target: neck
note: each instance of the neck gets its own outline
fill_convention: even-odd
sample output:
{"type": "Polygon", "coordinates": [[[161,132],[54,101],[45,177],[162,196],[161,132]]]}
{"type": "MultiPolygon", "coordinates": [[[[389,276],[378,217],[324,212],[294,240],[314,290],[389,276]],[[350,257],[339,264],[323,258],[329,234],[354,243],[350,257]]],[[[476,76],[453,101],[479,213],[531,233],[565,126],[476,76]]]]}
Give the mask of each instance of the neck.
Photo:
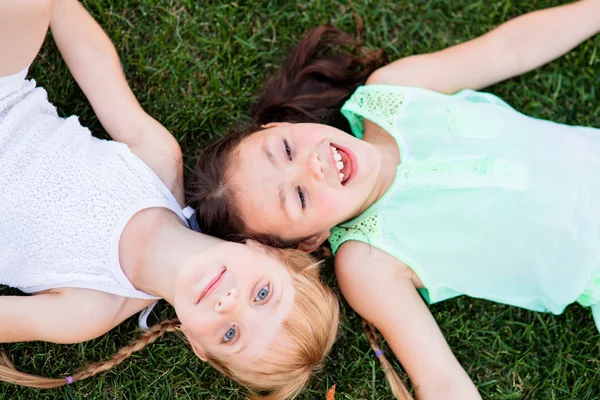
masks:
{"type": "Polygon", "coordinates": [[[192,258],[205,251],[208,247],[223,242],[216,238],[193,231],[185,226],[178,216],[169,210],[156,208],[142,211],[130,221],[124,231],[119,244],[120,250],[120,262],[124,273],[136,289],[164,299],[172,304],[174,293],[175,281],[180,269],[192,258]]]}

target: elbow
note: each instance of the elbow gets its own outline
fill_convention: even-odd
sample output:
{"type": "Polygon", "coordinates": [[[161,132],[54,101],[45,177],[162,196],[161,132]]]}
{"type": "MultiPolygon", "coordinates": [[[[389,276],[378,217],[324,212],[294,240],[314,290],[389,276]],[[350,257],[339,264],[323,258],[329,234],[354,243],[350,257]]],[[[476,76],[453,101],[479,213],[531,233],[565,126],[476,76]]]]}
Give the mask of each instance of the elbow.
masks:
{"type": "Polygon", "coordinates": [[[420,54],[406,57],[386,65],[375,70],[367,79],[366,84],[380,84],[406,86],[418,86],[422,84],[424,76],[428,76],[433,72],[427,58],[428,54],[420,54]]]}
{"type": "Polygon", "coordinates": [[[390,74],[390,69],[385,66],[377,69],[370,74],[366,82],[366,85],[373,84],[389,84],[391,79],[390,74]]]}

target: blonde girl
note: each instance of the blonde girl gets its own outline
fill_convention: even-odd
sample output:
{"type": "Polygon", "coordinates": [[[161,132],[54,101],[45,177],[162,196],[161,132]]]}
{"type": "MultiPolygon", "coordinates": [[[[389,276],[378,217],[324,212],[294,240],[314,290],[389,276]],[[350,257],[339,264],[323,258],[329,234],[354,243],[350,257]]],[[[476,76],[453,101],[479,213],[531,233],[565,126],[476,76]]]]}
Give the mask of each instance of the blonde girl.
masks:
{"type": "MultiPolygon", "coordinates": [[[[379,54],[366,52],[346,35],[331,27],[320,27],[310,32],[285,61],[281,73],[269,81],[254,111],[254,124],[222,139],[200,157],[196,181],[203,189],[192,198],[206,231],[221,237],[250,235],[277,246],[294,246],[311,252],[328,238],[335,256],[335,270],[342,292],[353,308],[381,331],[408,374],[418,399],[480,399],[476,387],[454,356],[426,306],[463,294],[538,311],[560,313],[572,302],[591,307],[600,329],[600,130],[558,124],[525,116],[492,94],[473,91],[530,70],[555,59],[600,31],[600,0],[585,0],[516,17],[479,38],[433,53],[406,57],[377,69],[379,54]],[[336,112],[341,105],[353,136],[327,123],[340,122],[336,112]],[[329,48],[330,44],[354,47],[351,56],[329,48]]],[[[395,395],[409,397],[400,386],[395,395]]]]}
{"type": "Polygon", "coordinates": [[[124,79],[114,47],[100,27],[76,0],[1,0],[0,5],[0,229],[0,284],[16,287],[32,296],[0,296],[0,343],[43,341],[58,343],[79,343],[98,337],[161,298],[173,305],[179,320],[164,321],[143,334],[137,342],[119,351],[112,359],[59,378],[46,378],[17,372],[6,355],[0,360],[0,380],[41,389],[75,383],[112,367],[168,331],[181,330],[198,356],[254,392],[271,393],[267,398],[282,399],[296,396],[331,349],[338,325],[338,306],[335,295],[320,281],[314,261],[300,252],[271,249],[252,241],[241,244],[223,241],[189,229],[190,210],[183,210],[182,154],[178,144],[166,129],[142,110],[124,79]],[[47,99],[46,91],[24,77],[44,39],[49,25],[61,54],[113,141],[95,139],[76,117],[61,118],[47,99]]]}

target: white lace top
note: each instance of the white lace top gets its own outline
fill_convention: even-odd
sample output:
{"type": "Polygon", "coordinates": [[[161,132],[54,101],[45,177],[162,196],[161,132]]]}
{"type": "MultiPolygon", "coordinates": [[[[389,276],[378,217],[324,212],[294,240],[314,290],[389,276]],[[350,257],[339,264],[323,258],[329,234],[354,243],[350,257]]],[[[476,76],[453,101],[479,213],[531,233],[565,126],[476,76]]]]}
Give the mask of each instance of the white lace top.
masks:
{"type": "Polygon", "coordinates": [[[55,108],[48,102],[46,90],[35,87],[35,81],[25,81],[26,70],[16,75],[0,78],[0,283],[29,293],[60,287],[72,287],[93,289],[126,297],[149,299],[156,298],[135,289],[119,267],[118,244],[123,229],[131,217],[141,210],[152,207],[164,207],[170,209],[188,224],[175,198],[150,168],[121,143],[94,138],[88,129],[81,126],[77,117],[59,118],[55,108]]]}

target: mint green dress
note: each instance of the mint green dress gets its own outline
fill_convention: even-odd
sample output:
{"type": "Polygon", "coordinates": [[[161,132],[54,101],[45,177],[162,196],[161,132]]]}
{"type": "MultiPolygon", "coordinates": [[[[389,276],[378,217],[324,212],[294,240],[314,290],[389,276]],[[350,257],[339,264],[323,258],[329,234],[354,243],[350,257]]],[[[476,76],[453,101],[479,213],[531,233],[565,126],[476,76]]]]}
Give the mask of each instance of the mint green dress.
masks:
{"type": "Polygon", "coordinates": [[[537,311],[560,313],[573,302],[592,307],[599,330],[600,271],[600,129],[568,126],[525,116],[494,95],[467,90],[449,96],[420,88],[382,85],[367,85],[359,88],[342,108],[355,136],[362,139],[364,118],[378,124],[396,139],[401,158],[393,184],[383,196],[361,215],[332,229],[330,240],[334,254],[345,241],[355,240],[367,243],[389,253],[412,268],[426,287],[420,291],[427,303],[436,303],[462,294],[537,311]]]}

